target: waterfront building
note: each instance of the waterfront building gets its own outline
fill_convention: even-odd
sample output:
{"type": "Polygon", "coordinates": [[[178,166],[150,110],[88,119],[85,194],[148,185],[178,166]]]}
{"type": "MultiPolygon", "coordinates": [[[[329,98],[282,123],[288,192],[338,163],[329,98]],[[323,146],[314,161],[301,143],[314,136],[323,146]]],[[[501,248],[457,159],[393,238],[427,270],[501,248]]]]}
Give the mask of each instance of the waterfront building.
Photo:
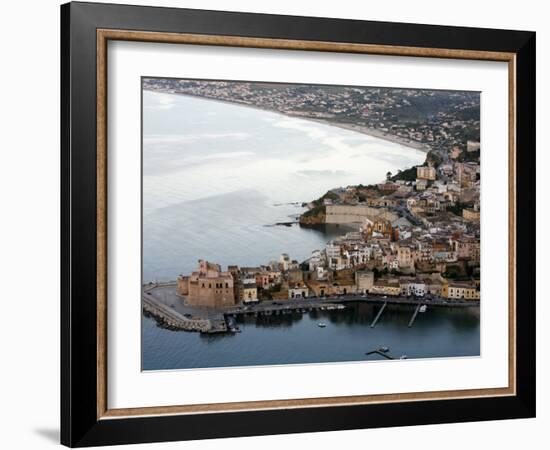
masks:
{"type": "Polygon", "coordinates": [[[241,299],[243,303],[251,303],[258,302],[257,286],[256,286],[255,282],[244,282],[242,285],[241,293],[242,297],[241,299]]]}
{"type": "Polygon", "coordinates": [[[401,291],[401,295],[407,296],[414,295],[412,296],[423,297],[428,291],[425,279],[420,277],[399,277],[399,283],[401,291]]]}
{"type": "Polygon", "coordinates": [[[289,286],[288,294],[288,298],[290,299],[299,298],[307,298],[309,294],[309,291],[307,286],[303,283],[298,283],[291,286],[292,287],[289,286]]]}
{"type": "Polygon", "coordinates": [[[180,275],[177,279],[177,288],[178,294],[184,296],[187,304],[193,306],[208,307],[212,308],[235,305],[234,281],[233,277],[229,271],[222,271],[220,265],[202,260],[199,260],[198,270],[194,272],[189,276],[180,275]]]}
{"type": "Polygon", "coordinates": [[[372,294],[384,295],[397,296],[401,294],[401,289],[398,280],[392,279],[380,278],[374,282],[373,286],[368,292],[372,294]]]}
{"type": "Polygon", "coordinates": [[[412,281],[409,285],[409,294],[412,295],[419,297],[423,297],[426,293],[426,286],[424,280],[421,278],[417,277],[412,280],[412,281]]]}
{"type": "Polygon", "coordinates": [[[410,286],[414,279],[413,277],[401,277],[399,278],[399,282],[401,293],[401,295],[406,296],[410,295],[410,286]]]}
{"type": "Polygon", "coordinates": [[[356,289],[358,293],[364,294],[369,292],[372,287],[374,283],[374,272],[367,270],[359,270],[355,272],[356,289]]]}
{"type": "Polygon", "coordinates": [[[474,284],[463,282],[448,282],[443,285],[442,294],[443,298],[453,299],[476,300],[480,300],[480,292],[478,287],[474,284]]]}
{"type": "Polygon", "coordinates": [[[328,280],[325,279],[321,280],[322,279],[315,280],[311,279],[306,282],[307,287],[308,287],[311,294],[316,297],[322,297],[332,295],[332,287],[328,280]]]}
{"type": "Polygon", "coordinates": [[[441,296],[442,292],[443,284],[446,281],[438,274],[432,274],[432,277],[426,277],[424,280],[425,285],[427,294],[437,296],[441,296]]]}

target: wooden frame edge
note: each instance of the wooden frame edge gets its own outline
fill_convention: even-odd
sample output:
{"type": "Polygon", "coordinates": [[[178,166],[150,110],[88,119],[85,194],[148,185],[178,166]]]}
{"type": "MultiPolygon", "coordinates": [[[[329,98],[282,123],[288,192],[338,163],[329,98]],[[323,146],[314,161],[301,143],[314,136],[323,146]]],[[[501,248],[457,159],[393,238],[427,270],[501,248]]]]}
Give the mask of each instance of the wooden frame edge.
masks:
{"type": "Polygon", "coordinates": [[[345,43],[324,41],[306,41],[286,39],[241,37],[241,36],[194,34],[190,33],[176,33],[141,31],[98,28],[97,31],[98,41],[113,40],[199,45],[278,49],[350,53],[376,54],[381,55],[419,57],[432,57],[456,59],[464,59],[498,61],[509,62],[515,57],[515,53],[487,51],[405,46],[397,46],[374,44],[345,43]]]}
{"type": "Polygon", "coordinates": [[[511,396],[516,395],[516,259],[516,169],[515,165],[516,151],[516,53],[502,52],[364,44],[229,36],[123,30],[99,28],[96,32],[97,42],[97,207],[97,365],[97,420],[109,420],[123,418],[182,414],[199,414],[280,409],[348,406],[368,404],[511,396]],[[242,47],[291,50],[357,53],[395,56],[482,60],[507,62],[509,74],[509,224],[509,250],[513,250],[509,263],[509,360],[508,387],[411,393],[310,398],[188,405],[158,406],[130,408],[107,409],[107,300],[106,296],[107,282],[107,219],[107,64],[107,40],[242,47]]]}
{"type": "Polygon", "coordinates": [[[328,397],[276,400],[186,405],[107,409],[99,420],[149,416],[203,414],[224,413],[285,409],[350,406],[372,404],[386,404],[402,402],[435,401],[468,398],[502,397],[515,395],[511,388],[493,388],[489,389],[478,389],[458,391],[440,391],[412,393],[369,395],[328,397]]]}
{"type": "Polygon", "coordinates": [[[516,336],[517,330],[516,319],[516,309],[517,295],[516,288],[517,284],[516,279],[517,275],[516,258],[516,171],[516,69],[516,54],[508,62],[508,87],[509,91],[508,96],[509,107],[508,138],[509,142],[508,147],[508,180],[509,184],[508,201],[508,227],[509,237],[508,248],[509,252],[508,271],[508,290],[509,312],[508,335],[509,347],[508,351],[509,357],[509,386],[513,391],[513,395],[517,394],[516,371],[517,352],[516,345],[516,336]]]}
{"type": "Polygon", "coordinates": [[[107,410],[107,284],[107,177],[107,97],[107,41],[101,33],[97,33],[97,106],[97,161],[97,184],[96,188],[97,198],[97,216],[96,220],[97,232],[97,272],[96,276],[97,284],[97,404],[97,418],[104,416],[107,410]]]}

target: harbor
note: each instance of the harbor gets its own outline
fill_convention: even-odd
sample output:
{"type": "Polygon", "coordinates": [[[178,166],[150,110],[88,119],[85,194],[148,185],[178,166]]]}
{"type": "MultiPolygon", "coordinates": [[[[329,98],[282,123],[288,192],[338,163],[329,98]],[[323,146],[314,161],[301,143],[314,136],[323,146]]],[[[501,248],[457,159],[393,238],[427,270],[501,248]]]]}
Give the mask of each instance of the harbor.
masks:
{"type": "Polygon", "coordinates": [[[419,312],[412,327],[407,326],[416,307],[408,304],[388,303],[374,328],[369,327],[383,304],[379,301],[369,302],[363,301],[342,303],[344,309],[296,308],[283,312],[267,314],[249,312],[232,315],[221,315],[234,330],[223,332],[188,332],[170,328],[160,324],[157,319],[146,315],[142,316],[143,370],[159,370],[299,364],[374,361],[391,361],[378,353],[366,354],[372,350],[386,347],[390,349],[386,354],[398,364],[404,354],[409,361],[421,358],[456,357],[475,357],[480,355],[480,307],[428,306],[425,313],[419,312]]]}
{"type": "Polygon", "coordinates": [[[354,303],[365,303],[381,306],[370,325],[373,329],[382,318],[388,304],[406,307],[410,310],[410,317],[407,327],[412,327],[420,312],[425,312],[429,307],[440,308],[452,308],[479,307],[479,301],[473,300],[450,300],[435,296],[419,298],[415,297],[368,295],[345,295],[317,298],[302,298],[277,301],[264,301],[256,303],[243,304],[217,309],[195,307],[186,305],[185,299],[177,294],[176,283],[148,284],[143,287],[143,312],[153,317],[159,325],[173,330],[194,331],[210,334],[238,332],[238,328],[234,324],[234,319],[238,316],[251,316],[255,317],[301,313],[302,314],[317,310],[322,311],[334,311],[345,309],[347,304],[354,303]]]}

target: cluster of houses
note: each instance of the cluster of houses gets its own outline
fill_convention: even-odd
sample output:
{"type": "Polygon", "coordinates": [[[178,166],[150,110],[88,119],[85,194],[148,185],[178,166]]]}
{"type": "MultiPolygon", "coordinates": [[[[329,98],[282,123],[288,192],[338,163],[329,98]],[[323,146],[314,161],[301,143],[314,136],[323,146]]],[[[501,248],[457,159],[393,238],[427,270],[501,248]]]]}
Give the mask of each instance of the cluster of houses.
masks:
{"type": "Polygon", "coordinates": [[[291,260],[287,254],[282,254],[279,260],[257,267],[247,267],[229,266],[226,272],[219,265],[201,260],[197,271],[188,276],[180,275],[177,280],[178,294],[185,297],[187,305],[216,308],[258,302],[262,300],[281,300],[311,298],[321,298],[346,295],[413,296],[417,297],[434,296],[452,299],[480,300],[479,281],[455,281],[446,279],[438,272],[406,275],[389,273],[381,276],[375,267],[373,271],[364,264],[359,264],[351,268],[333,269],[327,267],[328,257],[323,252],[315,251],[307,264],[291,260]],[[312,265],[312,259],[319,262],[312,265]]]}
{"type": "MultiPolygon", "coordinates": [[[[354,186],[331,191],[332,195],[324,199],[326,223],[357,223],[357,231],[349,232],[327,243],[324,249],[312,251],[311,257],[300,263],[283,253],[277,261],[256,267],[229,266],[224,272],[219,265],[200,260],[198,270],[187,276],[178,276],[178,293],[186,299],[187,304],[214,308],[266,300],[281,300],[299,298],[320,298],[339,295],[436,296],[451,299],[480,300],[479,270],[480,258],[479,163],[454,161],[452,151],[450,162],[443,162],[435,168],[430,164],[416,167],[416,181],[391,181],[389,175],[386,181],[374,187],[354,186]]],[[[467,149],[479,150],[479,143],[469,141],[467,149]]]]}
{"type": "MultiPolygon", "coordinates": [[[[415,273],[419,266],[434,272],[445,272],[448,265],[454,264],[469,267],[475,270],[479,267],[480,257],[480,241],[475,235],[466,234],[460,229],[453,226],[433,227],[427,230],[421,227],[406,227],[398,226],[394,227],[388,222],[371,222],[367,219],[364,229],[379,228],[380,232],[376,231],[364,233],[350,232],[327,243],[325,250],[327,268],[334,270],[340,270],[363,266],[373,269],[415,273]],[[390,236],[384,232],[385,229],[389,229],[390,236]]],[[[320,252],[314,252],[308,262],[310,270],[314,270],[318,266],[325,263],[321,256],[320,252]]]]}

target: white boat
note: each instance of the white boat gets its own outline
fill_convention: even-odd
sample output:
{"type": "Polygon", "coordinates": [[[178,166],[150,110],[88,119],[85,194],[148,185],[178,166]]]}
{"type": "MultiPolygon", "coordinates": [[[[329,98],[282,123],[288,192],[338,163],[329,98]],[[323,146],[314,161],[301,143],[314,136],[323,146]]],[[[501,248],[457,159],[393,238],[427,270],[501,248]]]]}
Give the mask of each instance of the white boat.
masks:
{"type": "Polygon", "coordinates": [[[326,327],[326,324],[322,322],[320,322],[319,324],[318,322],[318,327],[322,328],[326,327]]]}
{"type": "Polygon", "coordinates": [[[419,310],[420,313],[422,313],[426,312],[427,308],[427,305],[422,305],[419,310]]]}

